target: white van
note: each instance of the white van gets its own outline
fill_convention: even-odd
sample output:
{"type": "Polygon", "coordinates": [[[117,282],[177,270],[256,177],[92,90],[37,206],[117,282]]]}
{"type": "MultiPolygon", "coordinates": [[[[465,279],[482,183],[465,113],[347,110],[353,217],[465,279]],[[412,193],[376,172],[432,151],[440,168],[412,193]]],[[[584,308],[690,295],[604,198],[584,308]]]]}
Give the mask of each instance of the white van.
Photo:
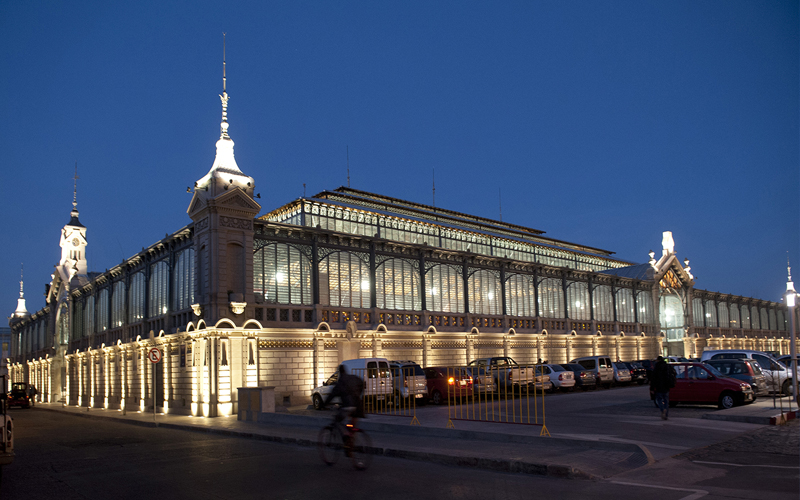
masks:
{"type": "Polygon", "coordinates": [[[585,370],[593,372],[598,380],[598,384],[607,384],[609,387],[614,381],[614,368],[610,357],[606,356],[590,356],[573,359],[570,363],[579,363],[585,370]]]}
{"type": "Polygon", "coordinates": [[[792,378],[791,373],[784,364],[779,361],[769,354],[761,351],[734,349],[725,349],[721,350],[704,350],[701,356],[701,361],[705,361],[713,359],[734,359],[751,358],[758,362],[764,374],[770,391],[777,392],[787,395],[791,394],[792,390],[792,378]]]}
{"type": "MultiPolygon", "coordinates": [[[[365,381],[364,396],[373,398],[377,400],[384,400],[391,397],[393,390],[393,382],[389,362],[386,358],[359,358],[344,361],[341,363],[345,368],[346,373],[358,376],[365,381]]],[[[313,389],[311,395],[314,408],[320,410],[325,400],[331,392],[338,378],[338,365],[336,371],[320,386],[313,389]]],[[[333,404],[339,401],[334,399],[333,404]]]]}

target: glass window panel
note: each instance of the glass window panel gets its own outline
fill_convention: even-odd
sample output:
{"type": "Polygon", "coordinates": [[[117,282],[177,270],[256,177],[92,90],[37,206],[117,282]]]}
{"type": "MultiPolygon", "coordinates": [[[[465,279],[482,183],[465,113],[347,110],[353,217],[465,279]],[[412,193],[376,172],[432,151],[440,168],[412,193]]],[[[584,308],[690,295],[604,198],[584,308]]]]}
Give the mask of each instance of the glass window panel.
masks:
{"type": "Polygon", "coordinates": [[[563,289],[561,280],[553,278],[546,278],[541,280],[539,287],[539,309],[541,317],[552,318],[564,318],[564,308],[563,310],[564,298],[563,289]]]}

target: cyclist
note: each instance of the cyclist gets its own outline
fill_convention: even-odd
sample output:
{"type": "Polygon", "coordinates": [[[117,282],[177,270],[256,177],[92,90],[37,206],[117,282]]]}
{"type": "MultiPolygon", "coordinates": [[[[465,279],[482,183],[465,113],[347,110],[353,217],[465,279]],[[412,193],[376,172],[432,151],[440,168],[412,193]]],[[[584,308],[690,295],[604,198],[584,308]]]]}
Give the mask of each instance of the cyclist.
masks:
{"type": "Polygon", "coordinates": [[[364,382],[360,377],[346,373],[345,367],[343,364],[339,366],[337,380],[331,392],[323,403],[323,407],[327,405],[332,399],[338,396],[341,401],[341,411],[350,416],[352,428],[355,428],[357,418],[364,418],[364,407],[362,395],[364,388],[364,382]]]}

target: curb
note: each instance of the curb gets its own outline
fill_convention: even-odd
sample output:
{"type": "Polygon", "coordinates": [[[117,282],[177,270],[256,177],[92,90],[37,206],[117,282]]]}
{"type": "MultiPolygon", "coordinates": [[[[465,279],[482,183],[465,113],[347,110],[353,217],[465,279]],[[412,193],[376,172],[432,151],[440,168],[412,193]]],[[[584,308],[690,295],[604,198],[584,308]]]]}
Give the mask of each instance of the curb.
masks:
{"type": "MultiPolygon", "coordinates": [[[[448,454],[389,448],[374,447],[368,451],[373,455],[427,462],[444,465],[475,468],[493,471],[547,476],[565,479],[603,479],[572,466],[556,464],[536,463],[514,460],[448,455],[448,454]]],[[[204,427],[200,426],[137,420],[88,412],[65,411],[58,408],[48,408],[39,406],[43,410],[92,419],[105,419],[117,422],[145,427],[155,427],[236,437],[315,448],[317,444],[315,440],[305,438],[231,430],[217,427],[204,427]]],[[[324,420],[327,424],[327,419],[319,419],[315,417],[307,417],[316,420],[324,420]]],[[[641,452],[640,447],[633,445],[641,452]]]]}
{"type": "Polygon", "coordinates": [[[703,414],[702,419],[710,420],[736,422],[763,425],[781,425],[790,420],[797,418],[797,410],[792,411],[786,411],[775,414],[758,416],[754,415],[722,415],[717,413],[703,414]]]}

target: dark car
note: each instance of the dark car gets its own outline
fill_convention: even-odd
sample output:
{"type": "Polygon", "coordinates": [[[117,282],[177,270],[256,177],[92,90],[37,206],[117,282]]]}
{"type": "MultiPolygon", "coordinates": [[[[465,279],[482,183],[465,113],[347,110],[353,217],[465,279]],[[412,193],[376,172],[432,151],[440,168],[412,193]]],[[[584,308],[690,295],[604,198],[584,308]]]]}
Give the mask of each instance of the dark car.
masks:
{"type": "MultiPolygon", "coordinates": [[[[669,390],[669,401],[671,406],[681,403],[700,404],[716,404],[722,409],[729,409],[736,405],[752,403],[755,399],[755,395],[749,383],[723,375],[714,367],[704,363],[680,362],[668,364],[677,373],[675,386],[669,390]]],[[[654,400],[654,394],[651,387],[650,394],[654,400]]]]}
{"type": "Polygon", "coordinates": [[[631,374],[631,382],[641,385],[648,381],[647,370],[639,363],[634,361],[632,362],[626,362],[623,364],[627,365],[631,374]]]}
{"type": "Polygon", "coordinates": [[[31,408],[31,403],[28,391],[28,384],[23,382],[12,383],[11,391],[8,394],[7,401],[8,407],[15,406],[19,406],[23,408],[31,408]]]}
{"type": "Polygon", "coordinates": [[[635,362],[642,366],[646,372],[647,381],[651,380],[653,371],[656,361],[648,359],[644,359],[642,360],[636,360],[635,362]]]}
{"type": "Polygon", "coordinates": [[[437,405],[445,403],[461,401],[473,396],[473,382],[472,378],[464,368],[452,367],[427,367],[423,369],[425,375],[427,384],[429,401],[437,405]]]}
{"type": "Polygon", "coordinates": [[[750,384],[756,396],[765,396],[769,394],[766,378],[761,369],[759,364],[754,359],[719,359],[707,360],[705,363],[712,366],[724,375],[744,381],[750,384]]]}
{"type": "Polygon", "coordinates": [[[577,363],[566,363],[559,365],[564,368],[573,372],[576,383],[574,388],[579,388],[583,390],[594,389],[597,387],[597,380],[593,372],[584,368],[583,366],[577,363]]]}

